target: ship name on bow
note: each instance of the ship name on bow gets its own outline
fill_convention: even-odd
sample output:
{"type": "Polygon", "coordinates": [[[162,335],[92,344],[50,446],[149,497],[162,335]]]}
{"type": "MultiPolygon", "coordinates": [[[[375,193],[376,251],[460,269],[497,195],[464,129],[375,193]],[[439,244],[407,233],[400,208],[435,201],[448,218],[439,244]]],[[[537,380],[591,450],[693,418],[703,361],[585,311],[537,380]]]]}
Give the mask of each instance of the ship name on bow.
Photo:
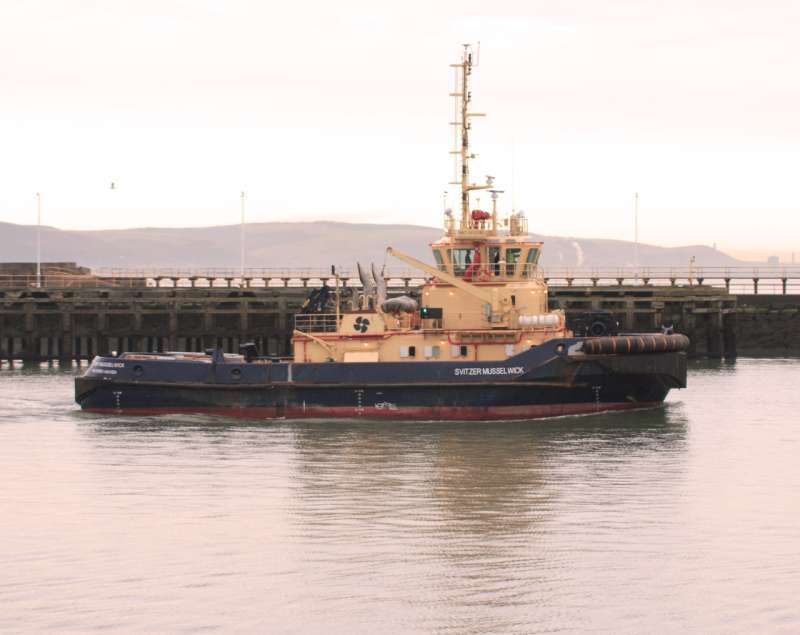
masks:
{"type": "Polygon", "coordinates": [[[524,367],[486,367],[482,368],[458,368],[454,369],[455,376],[467,376],[502,375],[515,375],[524,374],[525,370],[524,367]]]}

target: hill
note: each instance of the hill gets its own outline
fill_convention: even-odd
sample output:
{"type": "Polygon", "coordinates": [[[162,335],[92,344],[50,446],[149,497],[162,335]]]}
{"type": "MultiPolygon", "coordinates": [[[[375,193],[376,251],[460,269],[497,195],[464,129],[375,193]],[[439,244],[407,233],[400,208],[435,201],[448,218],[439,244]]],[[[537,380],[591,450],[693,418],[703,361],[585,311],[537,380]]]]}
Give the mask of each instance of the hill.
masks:
{"type": "MultiPolygon", "coordinates": [[[[81,231],[42,227],[42,260],[47,261],[73,261],[88,267],[157,268],[238,268],[240,258],[240,227],[236,225],[195,228],[144,228],[121,230],[81,231]]],[[[277,222],[246,224],[246,258],[248,267],[291,268],[325,268],[333,264],[350,269],[356,261],[384,263],[386,246],[391,246],[428,262],[432,260],[427,245],[441,236],[441,229],[411,225],[389,225],[330,222],[277,222]]],[[[634,264],[634,247],[633,242],[584,238],[569,238],[533,235],[536,239],[544,241],[542,264],[546,267],[574,267],[607,268],[634,264]]],[[[693,256],[697,266],[739,266],[748,264],[707,246],[664,247],[639,244],[639,262],[641,266],[664,266],[685,267],[693,256]]],[[[34,226],[0,223],[0,262],[31,261],[35,256],[36,230],[34,226]]]]}

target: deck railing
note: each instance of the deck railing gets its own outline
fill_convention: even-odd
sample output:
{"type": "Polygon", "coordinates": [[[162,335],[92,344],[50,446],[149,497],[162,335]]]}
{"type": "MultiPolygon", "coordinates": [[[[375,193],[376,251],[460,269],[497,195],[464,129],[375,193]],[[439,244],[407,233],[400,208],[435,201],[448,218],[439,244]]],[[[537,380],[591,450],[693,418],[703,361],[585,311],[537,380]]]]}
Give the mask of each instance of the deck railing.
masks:
{"type": "Polygon", "coordinates": [[[299,314],[294,316],[294,321],[295,329],[301,332],[308,333],[320,333],[337,332],[341,317],[334,314],[299,314]]]}

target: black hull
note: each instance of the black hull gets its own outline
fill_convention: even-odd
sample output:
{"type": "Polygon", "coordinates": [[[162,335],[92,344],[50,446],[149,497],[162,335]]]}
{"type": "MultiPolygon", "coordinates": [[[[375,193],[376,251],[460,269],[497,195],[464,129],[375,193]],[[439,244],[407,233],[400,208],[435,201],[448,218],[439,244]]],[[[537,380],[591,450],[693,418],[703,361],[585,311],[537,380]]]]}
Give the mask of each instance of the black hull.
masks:
{"type": "Polygon", "coordinates": [[[686,386],[685,352],[570,356],[569,350],[578,340],[554,340],[502,362],[418,362],[384,363],[271,364],[207,363],[158,359],[148,360],[125,360],[114,358],[96,358],[86,375],[76,379],[76,401],[87,411],[127,414],[206,413],[253,418],[339,418],[445,420],[491,420],[524,419],[648,407],[662,403],[670,389],[686,386]]]}

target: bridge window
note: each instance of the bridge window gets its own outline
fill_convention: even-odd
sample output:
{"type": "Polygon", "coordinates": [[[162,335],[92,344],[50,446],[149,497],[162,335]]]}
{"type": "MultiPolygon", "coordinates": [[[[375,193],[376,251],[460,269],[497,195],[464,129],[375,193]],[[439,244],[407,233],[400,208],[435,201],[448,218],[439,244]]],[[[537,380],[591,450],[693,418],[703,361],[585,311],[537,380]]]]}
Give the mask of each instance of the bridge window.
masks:
{"type": "Polygon", "coordinates": [[[528,277],[532,277],[535,271],[536,267],[538,263],[539,255],[539,249],[535,247],[529,249],[526,260],[526,274],[528,277]]]}
{"type": "Polygon", "coordinates": [[[441,250],[437,249],[434,249],[433,252],[437,267],[441,271],[446,271],[446,267],[442,255],[441,250]]]}
{"type": "Polygon", "coordinates": [[[489,260],[491,264],[492,275],[499,276],[501,272],[500,258],[500,247],[489,247],[489,260]]]}
{"type": "Polygon", "coordinates": [[[452,254],[453,274],[460,277],[464,275],[466,268],[473,262],[475,249],[453,249],[452,254]]]}
{"type": "Polygon", "coordinates": [[[506,250],[506,275],[510,277],[514,276],[516,268],[516,264],[520,261],[521,249],[519,248],[510,248],[506,250]]]}

